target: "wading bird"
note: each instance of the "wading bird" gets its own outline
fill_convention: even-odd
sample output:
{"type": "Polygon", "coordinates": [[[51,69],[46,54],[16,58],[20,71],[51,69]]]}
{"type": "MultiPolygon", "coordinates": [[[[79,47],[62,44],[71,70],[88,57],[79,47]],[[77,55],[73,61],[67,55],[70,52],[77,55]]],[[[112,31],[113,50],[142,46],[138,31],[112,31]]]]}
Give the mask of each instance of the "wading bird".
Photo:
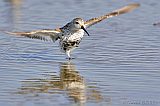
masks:
{"type": "Polygon", "coordinates": [[[72,50],[78,47],[83,37],[84,33],[86,33],[89,37],[89,34],[86,29],[91,26],[102,21],[102,20],[106,19],[126,13],[131,11],[135,9],[140,6],[140,4],[134,3],[135,4],[130,4],[119,9],[104,15],[100,16],[96,18],[92,18],[86,21],[85,21],[81,18],[75,18],[70,22],[68,23],[64,26],[60,28],[54,29],[38,30],[27,32],[6,32],[9,34],[17,35],[26,37],[34,39],[38,39],[46,41],[48,41],[50,40],[54,42],[58,40],[59,40],[59,46],[62,52],[64,52],[68,57],[68,59],[72,59],[70,55],[72,50]]]}

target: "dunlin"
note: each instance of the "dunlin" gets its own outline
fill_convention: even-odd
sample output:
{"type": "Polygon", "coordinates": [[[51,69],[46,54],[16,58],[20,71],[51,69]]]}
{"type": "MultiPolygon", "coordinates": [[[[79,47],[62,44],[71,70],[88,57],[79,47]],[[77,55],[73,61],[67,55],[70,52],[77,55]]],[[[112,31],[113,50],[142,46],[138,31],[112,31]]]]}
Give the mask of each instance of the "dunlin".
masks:
{"type": "Polygon", "coordinates": [[[92,18],[86,21],[85,21],[81,18],[75,18],[70,22],[68,23],[64,26],[60,28],[54,29],[38,30],[27,32],[7,32],[7,33],[16,35],[28,37],[34,39],[38,39],[48,41],[50,40],[54,42],[58,40],[59,40],[59,46],[62,52],[64,52],[68,57],[68,59],[72,59],[70,54],[72,50],[78,47],[83,37],[83,36],[85,32],[88,36],[90,35],[87,31],[86,29],[95,24],[100,22],[105,19],[106,19],[126,13],[131,11],[135,9],[140,6],[140,4],[134,3],[135,4],[130,4],[112,12],[106,14],[98,17],[96,18],[92,18]]]}

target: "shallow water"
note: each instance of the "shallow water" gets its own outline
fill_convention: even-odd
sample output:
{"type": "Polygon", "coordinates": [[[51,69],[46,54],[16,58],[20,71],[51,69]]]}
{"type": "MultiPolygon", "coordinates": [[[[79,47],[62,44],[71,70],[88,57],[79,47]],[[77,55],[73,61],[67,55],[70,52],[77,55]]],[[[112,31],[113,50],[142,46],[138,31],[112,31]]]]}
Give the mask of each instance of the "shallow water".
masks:
{"type": "MultiPolygon", "coordinates": [[[[2,32],[0,32],[0,89],[0,106],[64,106],[74,106],[78,105],[83,106],[95,106],[99,105],[104,106],[159,106],[160,104],[160,33],[160,26],[153,26],[152,24],[159,21],[160,13],[159,15],[160,3],[158,0],[133,0],[140,3],[141,7],[130,13],[104,21],[88,29],[91,36],[85,36],[78,49],[74,51],[73,55],[76,59],[70,61],[66,60],[64,55],[59,50],[58,43],[47,42],[19,37],[11,36],[2,32]]],[[[23,0],[19,5],[13,6],[13,3],[9,2],[11,0],[0,0],[0,30],[9,30],[24,31],[38,29],[44,29],[60,27],[70,21],[75,17],[81,17],[87,20],[92,17],[98,16],[133,2],[133,1],[129,0],[72,0],[68,1],[64,0],[57,1],[49,0],[23,0]]]]}

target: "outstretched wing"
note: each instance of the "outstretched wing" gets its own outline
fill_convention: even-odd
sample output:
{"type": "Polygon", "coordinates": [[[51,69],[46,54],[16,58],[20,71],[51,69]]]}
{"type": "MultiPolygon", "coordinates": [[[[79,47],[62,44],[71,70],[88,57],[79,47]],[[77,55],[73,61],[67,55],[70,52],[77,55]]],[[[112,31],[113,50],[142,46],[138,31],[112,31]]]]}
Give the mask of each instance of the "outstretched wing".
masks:
{"type": "Polygon", "coordinates": [[[134,3],[135,4],[130,4],[121,8],[110,13],[104,15],[96,18],[92,18],[92,19],[86,21],[85,24],[86,27],[89,27],[105,19],[120,15],[121,14],[123,14],[129,12],[134,9],[140,6],[140,4],[134,3]]]}
{"type": "Polygon", "coordinates": [[[27,32],[11,32],[5,31],[6,33],[19,36],[22,36],[34,39],[38,39],[46,41],[51,41],[56,42],[54,41],[58,40],[59,36],[58,34],[62,32],[61,31],[60,29],[52,29],[54,30],[50,29],[45,29],[43,30],[38,30],[27,32]]]}

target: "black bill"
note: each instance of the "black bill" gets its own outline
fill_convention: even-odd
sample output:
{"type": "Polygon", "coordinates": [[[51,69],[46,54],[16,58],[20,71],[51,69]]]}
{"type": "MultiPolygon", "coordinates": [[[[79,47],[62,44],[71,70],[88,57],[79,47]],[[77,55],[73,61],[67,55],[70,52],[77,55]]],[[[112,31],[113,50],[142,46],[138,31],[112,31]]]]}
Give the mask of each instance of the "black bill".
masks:
{"type": "Polygon", "coordinates": [[[83,27],[85,26],[81,26],[81,30],[82,28],[88,35],[89,36],[90,36],[86,29],[83,27]]]}

